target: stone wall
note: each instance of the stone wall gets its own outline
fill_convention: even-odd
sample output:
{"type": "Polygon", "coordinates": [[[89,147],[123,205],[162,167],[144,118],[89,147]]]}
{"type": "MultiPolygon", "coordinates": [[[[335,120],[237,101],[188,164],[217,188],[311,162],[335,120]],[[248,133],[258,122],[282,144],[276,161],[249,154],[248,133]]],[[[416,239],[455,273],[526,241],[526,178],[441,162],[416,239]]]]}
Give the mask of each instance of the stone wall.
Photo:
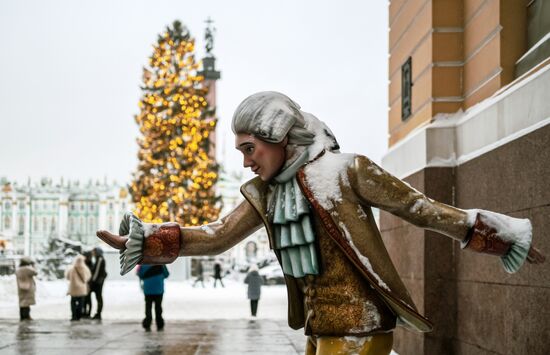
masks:
{"type": "Polygon", "coordinates": [[[454,168],[425,168],[405,179],[410,184],[430,197],[462,208],[480,208],[524,218],[530,218],[533,224],[534,242],[549,259],[543,266],[525,265],[518,273],[511,275],[504,271],[497,257],[462,251],[457,243],[436,233],[420,229],[388,213],[381,212],[381,231],[391,256],[421,313],[425,314],[435,325],[434,332],[421,334],[401,329],[396,330],[394,349],[400,354],[546,354],[550,347],[550,233],[550,126],[545,126],[454,168]]]}

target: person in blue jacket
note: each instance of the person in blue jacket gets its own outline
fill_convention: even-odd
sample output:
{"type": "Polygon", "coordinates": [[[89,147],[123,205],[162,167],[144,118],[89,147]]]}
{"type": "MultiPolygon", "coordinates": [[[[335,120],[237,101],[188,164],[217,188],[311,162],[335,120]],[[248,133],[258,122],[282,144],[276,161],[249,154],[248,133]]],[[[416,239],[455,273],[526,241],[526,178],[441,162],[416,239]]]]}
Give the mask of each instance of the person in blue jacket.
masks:
{"type": "Polygon", "coordinates": [[[162,317],[162,302],[164,291],[164,280],[170,275],[165,265],[149,265],[143,264],[138,267],[137,274],[139,276],[145,298],[145,317],[142,323],[143,326],[146,331],[151,331],[150,327],[152,322],[152,305],[155,304],[155,319],[158,331],[162,331],[164,327],[164,321],[162,317]]]}

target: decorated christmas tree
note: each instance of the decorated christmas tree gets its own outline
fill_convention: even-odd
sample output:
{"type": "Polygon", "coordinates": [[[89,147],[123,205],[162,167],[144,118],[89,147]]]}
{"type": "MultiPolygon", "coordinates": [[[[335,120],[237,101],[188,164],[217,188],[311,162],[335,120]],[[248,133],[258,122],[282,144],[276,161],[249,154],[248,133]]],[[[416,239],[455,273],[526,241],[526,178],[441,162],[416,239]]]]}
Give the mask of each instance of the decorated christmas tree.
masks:
{"type": "Polygon", "coordinates": [[[140,112],[135,118],[142,136],[138,138],[139,149],[138,156],[139,162],[130,189],[138,217],[147,222],[160,222],[173,221],[185,226],[208,223],[217,219],[221,206],[221,198],[215,194],[214,187],[218,177],[218,165],[209,153],[210,145],[209,136],[214,132],[217,122],[206,98],[208,90],[204,81],[204,77],[199,74],[200,63],[195,60],[194,51],[195,43],[188,30],[181,22],[176,21],[159,36],[148,65],[143,69],[143,94],[139,102],[140,112]]]}

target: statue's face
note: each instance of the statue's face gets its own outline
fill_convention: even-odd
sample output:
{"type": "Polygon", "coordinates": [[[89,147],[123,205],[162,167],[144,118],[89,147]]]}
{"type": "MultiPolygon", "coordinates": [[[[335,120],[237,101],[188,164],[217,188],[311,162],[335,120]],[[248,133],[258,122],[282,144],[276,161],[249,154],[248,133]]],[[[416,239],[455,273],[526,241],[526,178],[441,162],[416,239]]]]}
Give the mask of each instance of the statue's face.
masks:
{"type": "Polygon", "coordinates": [[[285,161],[286,157],[285,148],[288,139],[286,139],[279,143],[274,144],[263,141],[250,134],[242,133],[236,135],[236,148],[243,153],[243,165],[245,168],[250,167],[252,171],[260,177],[264,181],[269,181],[279,172],[285,161]]]}

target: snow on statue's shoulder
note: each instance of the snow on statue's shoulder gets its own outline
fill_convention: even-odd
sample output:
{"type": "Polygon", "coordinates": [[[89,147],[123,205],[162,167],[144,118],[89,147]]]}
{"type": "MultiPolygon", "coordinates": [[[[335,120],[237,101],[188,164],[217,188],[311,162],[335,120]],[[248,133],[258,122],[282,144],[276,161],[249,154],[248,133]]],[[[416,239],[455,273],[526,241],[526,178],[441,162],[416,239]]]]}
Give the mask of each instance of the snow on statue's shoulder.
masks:
{"type": "Polygon", "coordinates": [[[307,183],[317,201],[324,209],[328,210],[334,207],[333,202],[341,202],[342,199],[340,185],[349,186],[349,182],[346,169],[354,163],[355,154],[334,153],[327,151],[319,158],[305,167],[305,172],[307,183]]]}

